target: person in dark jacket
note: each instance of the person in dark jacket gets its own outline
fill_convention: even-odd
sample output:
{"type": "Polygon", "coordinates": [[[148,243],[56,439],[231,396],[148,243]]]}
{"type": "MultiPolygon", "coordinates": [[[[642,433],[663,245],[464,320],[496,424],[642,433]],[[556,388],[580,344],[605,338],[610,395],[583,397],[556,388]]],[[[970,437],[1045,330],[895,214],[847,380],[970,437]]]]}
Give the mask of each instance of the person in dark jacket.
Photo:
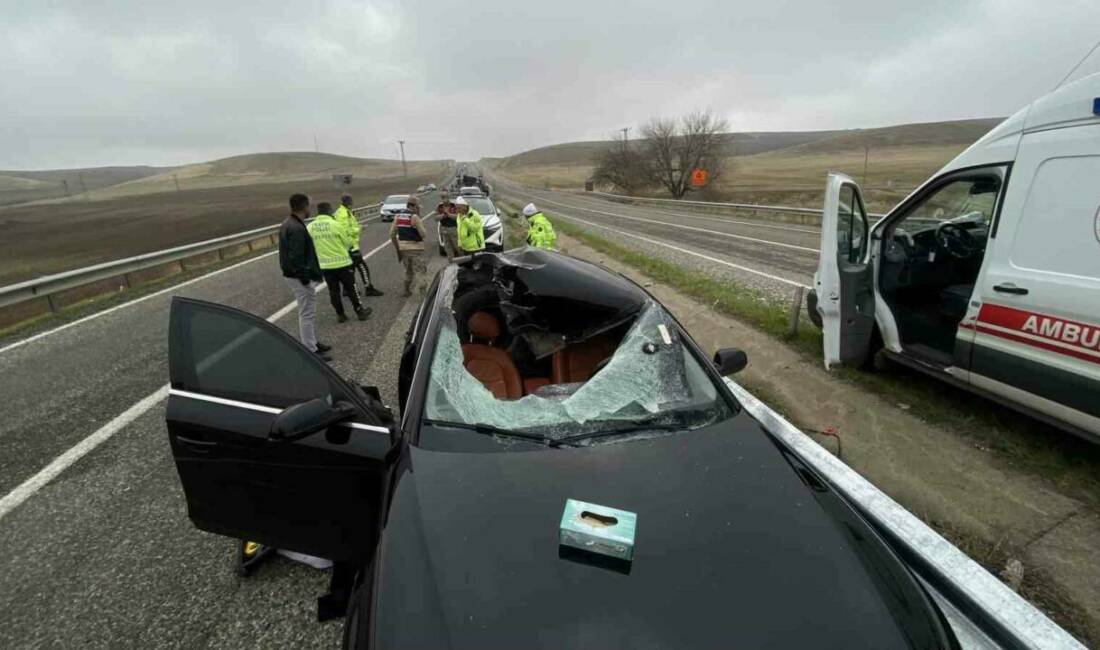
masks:
{"type": "Polygon", "coordinates": [[[315,323],[316,297],[315,286],[323,279],[314,245],[303,220],[309,217],[310,209],[309,198],[302,194],[294,194],[289,199],[291,214],[282,224],[279,231],[279,259],[281,272],[297,303],[300,342],[327,361],[332,359],[326,355],[331,348],[317,341],[315,323]]]}

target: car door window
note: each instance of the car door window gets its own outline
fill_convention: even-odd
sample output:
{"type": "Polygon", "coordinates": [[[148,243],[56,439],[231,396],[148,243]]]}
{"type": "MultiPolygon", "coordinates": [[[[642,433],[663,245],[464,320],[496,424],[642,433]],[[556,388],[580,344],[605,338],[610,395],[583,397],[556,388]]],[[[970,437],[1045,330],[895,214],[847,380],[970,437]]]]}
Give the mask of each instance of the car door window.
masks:
{"type": "Polygon", "coordinates": [[[178,299],[172,313],[170,373],[173,387],[202,394],[275,407],[283,407],[340,392],[322,362],[286,333],[251,315],[208,303],[178,299]]]}
{"type": "Polygon", "coordinates": [[[854,186],[845,184],[840,190],[837,226],[838,262],[852,264],[858,263],[863,259],[866,243],[866,235],[868,228],[868,222],[862,202],[854,186]]]}

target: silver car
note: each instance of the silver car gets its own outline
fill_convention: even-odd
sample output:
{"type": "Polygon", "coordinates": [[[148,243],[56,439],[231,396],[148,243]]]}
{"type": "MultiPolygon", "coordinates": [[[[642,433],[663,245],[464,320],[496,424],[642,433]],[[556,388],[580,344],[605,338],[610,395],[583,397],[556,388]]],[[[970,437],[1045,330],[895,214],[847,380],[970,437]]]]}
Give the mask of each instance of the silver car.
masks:
{"type": "Polygon", "coordinates": [[[406,211],[409,195],[405,194],[397,194],[388,196],[384,199],[380,208],[380,220],[386,222],[392,222],[396,213],[406,211]]]}

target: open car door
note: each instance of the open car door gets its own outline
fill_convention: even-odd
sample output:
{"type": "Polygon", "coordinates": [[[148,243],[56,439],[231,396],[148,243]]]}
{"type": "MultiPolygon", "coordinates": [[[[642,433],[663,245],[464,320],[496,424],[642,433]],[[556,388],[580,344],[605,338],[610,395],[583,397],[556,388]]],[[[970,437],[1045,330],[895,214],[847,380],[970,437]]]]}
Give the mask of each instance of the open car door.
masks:
{"type": "Polygon", "coordinates": [[[869,259],[869,223],[859,187],[852,179],[842,174],[829,173],[827,182],[822,219],[819,263],[814,279],[818,311],[822,320],[824,359],[827,368],[837,364],[858,364],[865,360],[869,351],[874,325],[874,309],[875,305],[873,267],[869,259]]]}
{"type": "Polygon", "coordinates": [[[364,563],[370,560],[376,543],[387,456],[395,436],[386,424],[387,410],[365,391],[339,377],[329,366],[285,332],[262,319],[226,306],[175,297],[170,312],[169,349],[171,387],[166,417],[170,443],[193,523],[202,530],[340,561],[364,563]]]}

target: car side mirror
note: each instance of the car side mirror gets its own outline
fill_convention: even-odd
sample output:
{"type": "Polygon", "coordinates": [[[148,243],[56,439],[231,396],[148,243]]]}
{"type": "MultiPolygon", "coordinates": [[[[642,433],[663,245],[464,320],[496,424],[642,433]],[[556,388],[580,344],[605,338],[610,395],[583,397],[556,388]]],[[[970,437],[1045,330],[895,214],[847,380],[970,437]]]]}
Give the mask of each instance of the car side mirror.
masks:
{"type": "Polygon", "coordinates": [[[331,405],[327,398],[318,398],[287,407],[276,416],[269,432],[269,440],[294,441],[324,430],[337,423],[351,418],[358,412],[355,406],[347,402],[338,401],[331,405]]]}
{"type": "Polygon", "coordinates": [[[747,354],[743,350],[736,348],[724,348],[719,350],[714,354],[713,362],[720,375],[727,376],[738,373],[746,367],[748,362],[747,354]]]}
{"type": "Polygon", "coordinates": [[[368,397],[371,409],[385,425],[390,426],[395,423],[395,418],[391,408],[385,405],[382,399],[379,389],[375,386],[361,385],[359,387],[368,397]]]}

